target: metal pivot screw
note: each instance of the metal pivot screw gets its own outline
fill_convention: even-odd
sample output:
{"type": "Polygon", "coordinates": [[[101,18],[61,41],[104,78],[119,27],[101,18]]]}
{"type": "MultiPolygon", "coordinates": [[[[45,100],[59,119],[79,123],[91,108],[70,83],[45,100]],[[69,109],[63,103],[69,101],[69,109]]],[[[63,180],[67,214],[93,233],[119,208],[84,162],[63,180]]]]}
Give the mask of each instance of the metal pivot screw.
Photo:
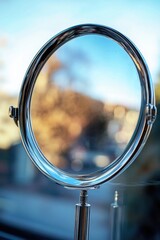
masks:
{"type": "Polygon", "coordinates": [[[148,125],[152,125],[156,118],[157,114],[157,109],[155,105],[149,104],[146,106],[146,114],[148,122],[148,125]]]}
{"type": "Polygon", "coordinates": [[[9,117],[13,118],[13,119],[15,123],[17,127],[18,125],[18,108],[13,108],[15,107],[11,106],[9,108],[9,117]]]}
{"type": "Polygon", "coordinates": [[[83,207],[84,206],[87,204],[88,193],[87,195],[87,190],[82,190],[80,194],[80,203],[83,207]]]}

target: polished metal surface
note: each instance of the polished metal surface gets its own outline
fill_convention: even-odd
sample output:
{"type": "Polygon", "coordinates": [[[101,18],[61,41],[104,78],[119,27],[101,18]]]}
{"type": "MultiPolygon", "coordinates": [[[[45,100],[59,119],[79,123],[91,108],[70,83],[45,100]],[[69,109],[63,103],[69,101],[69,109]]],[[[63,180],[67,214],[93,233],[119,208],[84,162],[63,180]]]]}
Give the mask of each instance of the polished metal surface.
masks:
{"type": "MultiPolygon", "coordinates": [[[[84,24],[82,25],[74,26],[60,33],[48,41],[36,55],[28,69],[22,85],[19,97],[18,112],[18,116],[17,120],[19,124],[23,144],[29,156],[36,166],[47,176],[59,184],[69,188],[84,189],[93,188],[111,179],[116,176],[132,163],[139,153],[146,141],[156,116],[156,110],[154,96],[154,92],[150,75],[148,68],[141,54],[131,41],[119,32],[111,28],[99,25],[89,24],[84,24]],[[51,164],[42,153],[38,145],[32,130],[30,108],[33,90],[36,80],[42,68],[50,56],[59,48],[64,44],[69,41],[80,36],[88,35],[89,34],[99,34],[111,39],[121,46],[131,58],[137,70],[141,87],[141,107],[138,122],[134,133],[130,141],[122,154],[108,166],[94,173],[82,175],[66,173],[51,164]]],[[[10,117],[13,117],[12,113],[10,117]]]]}

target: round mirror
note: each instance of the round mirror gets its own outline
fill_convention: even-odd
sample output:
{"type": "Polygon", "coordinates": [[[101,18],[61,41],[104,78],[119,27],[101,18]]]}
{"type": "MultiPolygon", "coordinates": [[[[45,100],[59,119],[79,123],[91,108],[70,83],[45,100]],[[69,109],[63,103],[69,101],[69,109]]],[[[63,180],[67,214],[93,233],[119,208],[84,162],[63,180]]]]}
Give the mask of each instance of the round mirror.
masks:
{"type": "Polygon", "coordinates": [[[29,68],[23,83],[19,100],[19,118],[22,140],[29,155],[42,172],[60,184],[72,188],[87,188],[94,187],[112,178],[133,161],[144,143],[151,127],[152,122],[155,116],[154,95],[148,71],[144,62],[140,54],[133,44],[125,37],[117,31],[103,26],[93,25],[79,25],[66,30],[61,33],[47,42],[34,59],[29,68]]]}
{"type": "Polygon", "coordinates": [[[125,52],[123,48],[112,40],[100,35],[86,35],[72,40],[66,43],[53,54],[47,61],[41,70],[37,78],[32,97],[31,108],[31,113],[32,127],[35,137],[40,148],[45,157],[55,166],[67,172],[79,174],[91,173],[107,166],[120,156],[129,142],[135,130],[140,112],[141,100],[141,88],[138,74],[135,66],[129,55],[125,52]]]}

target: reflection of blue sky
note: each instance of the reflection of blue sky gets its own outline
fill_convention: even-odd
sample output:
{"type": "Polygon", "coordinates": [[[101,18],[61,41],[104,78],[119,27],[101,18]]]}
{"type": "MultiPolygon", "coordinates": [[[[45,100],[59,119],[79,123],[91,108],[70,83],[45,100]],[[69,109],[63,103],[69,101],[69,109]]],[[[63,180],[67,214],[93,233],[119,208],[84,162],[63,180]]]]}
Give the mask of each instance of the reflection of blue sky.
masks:
{"type": "MultiPolygon", "coordinates": [[[[156,81],[156,77],[159,65],[160,39],[159,23],[160,19],[159,8],[160,10],[160,1],[158,0],[153,1],[149,0],[137,0],[133,1],[123,0],[120,1],[116,0],[111,1],[103,0],[94,2],[90,0],[86,1],[60,0],[61,1],[49,0],[44,1],[42,0],[29,1],[13,0],[6,1],[0,1],[0,38],[6,39],[6,43],[5,47],[0,39],[0,56],[3,67],[0,68],[0,86],[2,90],[8,91],[11,93],[18,93],[24,74],[30,62],[35,54],[44,43],[51,37],[62,30],[72,25],[89,22],[106,25],[115,28],[130,38],[138,46],[145,58],[148,64],[154,81],[156,81]]],[[[94,77],[97,74],[100,78],[100,71],[95,68],[93,73],[94,77]]],[[[99,61],[102,67],[103,63],[99,61]]],[[[118,71],[118,66],[115,67],[118,71]]]]}
{"type": "Polygon", "coordinates": [[[69,80],[73,78],[71,85],[73,89],[91,96],[91,97],[96,98],[105,102],[117,103],[118,104],[132,105],[132,107],[138,108],[140,103],[141,96],[140,95],[140,85],[138,75],[135,67],[131,59],[125,51],[116,43],[110,39],[101,36],[95,35],[86,36],[77,38],[69,42],[62,47],[56,52],[58,57],[68,69],[70,71],[66,71],[61,70],[55,77],[56,83],[62,87],[68,87],[69,80]]]}

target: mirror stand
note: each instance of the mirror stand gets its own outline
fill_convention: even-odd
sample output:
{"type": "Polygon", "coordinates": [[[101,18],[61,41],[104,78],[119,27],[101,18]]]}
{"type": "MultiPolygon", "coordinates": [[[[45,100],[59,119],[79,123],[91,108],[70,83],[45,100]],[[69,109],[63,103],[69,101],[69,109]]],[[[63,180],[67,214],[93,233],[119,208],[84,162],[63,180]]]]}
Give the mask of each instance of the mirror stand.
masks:
{"type": "Polygon", "coordinates": [[[74,236],[74,240],[89,240],[89,234],[90,216],[90,204],[87,203],[87,201],[88,195],[87,190],[81,190],[80,195],[79,203],[77,205],[76,203],[75,214],[75,223],[74,236]]]}
{"type": "MultiPolygon", "coordinates": [[[[36,55],[32,61],[25,75],[19,96],[18,108],[10,107],[10,116],[20,129],[22,142],[30,158],[41,171],[48,177],[60,185],[66,188],[81,189],[79,202],[76,206],[75,219],[74,240],[89,240],[90,210],[90,204],[87,203],[87,189],[93,189],[116,176],[130,165],[137,156],[144,145],[150,132],[153,123],[156,117],[156,110],[154,92],[148,68],[144,60],[139,51],[129,39],[116,30],[104,26],[92,24],[83,24],[68,28],[49,40],[36,55]],[[73,160],[75,154],[73,150],[78,149],[83,156],[76,160],[83,158],[91,171],[82,175],[66,172],[57,165],[52,163],[45,155],[35,137],[32,127],[31,114],[32,96],[36,82],[41,71],[49,58],[61,47],[74,38],[82,37],[89,34],[102,35],[105,41],[109,38],[122,47],[131,59],[135,68],[135,79],[139,78],[141,90],[137,96],[133,95],[133,105],[128,113],[126,113],[126,102],[131,98],[132,89],[125,87],[126,83],[130,85],[130,77],[133,74],[126,75],[127,71],[121,72],[115,77],[110,71],[115,75],[115,60],[113,60],[114,52],[116,52],[117,70],[121,69],[119,66],[120,59],[117,54],[116,46],[107,45],[105,51],[101,49],[92,47],[88,58],[82,55],[80,48],[77,53],[72,55],[82,59],[87,66],[86,75],[84,69],[72,64],[74,59],[70,62],[66,59],[66,63],[50,67],[46,76],[42,74],[42,80],[50,81],[50,72],[54,73],[55,69],[59,69],[59,65],[67,69],[66,73],[60,73],[60,84],[56,85],[56,78],[50,95],[46,92],[47,98],[47,102],[42,101],[39,105],[39,97],[35,105],[40,106],[37,112],[40,120],[34,122],[43,128],[43,115],[48,121],[47,125],[50,126],[50,130],[44,128],[44,134],[39,138],[45,141],[45,137],[54,129],[54,133],[50,136],[55,144],[54,154],[64,155],[64,158],[73,160]],[[77,79],[86,79],[90,65],[88,59],[95,60],[95,67],[92,68],[89,79],[89,84],[83,86],[91,87],[90,92],[84,91],[84,87],[76,83],[77,79]],[[106,93],[103,86],[107,86],[106,90],[114,93],[107,102],[111,103],[114,96],[120,93],[120,99],[115,99],[107,111],[106,102],[106,93]],[[128,125],[135,117],[135,126],[128,140],[128,125]],[[63,146],[64,141],[56,141],[63,138],[62,133],[63,131],[66,138],[69,143],[74,142],[75,149],[72,149],[71,144],[63,146]],[[125,130],[122,132],[123,127],[115,122],[114,115],[122,123],[124,117],[127,123],[125,130]],[[123,98],[123,92],[116,88],[118,82],[129,94],[123,98]],[[110,91],[106,82],[107,79],[115,79],[115,83],[111,84],[113,88],[110,91]],[[100,61],[103,52],[105,57],[110,52],[112,53],[108,61],[100,61]],[[96,85],[99,74],[96,69],[100,65],[101,84],[96,85]],[[95,148],[96,142],[100,142],[99,139],[102,139],[102,149],[95,148]],[[134,105],[138,95],[141,104],[134,105]],[[107,137],[113,133],[117,138],[111,139],[107,137]],[[116,109],[115,106],[124,103],[125,99],[125,105],[116,109]],[[110,127],[111,131],[106,133],[110,119],[110,127]],[[123,143],[125,148],[119,153],[120,148],[123,143]],[[105,148],[109,141],[111,145],[109,149],[105,148]],[[46,112],[51,111],[51,115],[47,118],[46,112]],[[73,77],[76,70],[79,77],[73,77]],[[90,161],[94,155],[95,163],[90,161]],[[125,75],[127,80],[121,83],[125,75]],[[63,85],[63,76],[67,81],[63,85]],[[70,83],[75,79],[76,85],[70,83]],[[116,154],[117,151],[111,148],[118,149],[118,157],[116,154]],[[95,75],[95,81],[90,81],[95,75]],[[67,89],[72,84],[73,89],[67,89]],[[68,71],[70,64],[73,68],[68,71]],[[47,108],[49,102],[52,107],[47,108]],[[137,105],[138,107],[139,115],[137,115],[137,105]],[[102,68],[105,69],[102,75],[102,68]],[[84,138],[86,143],[82,143],[84,138]],[[83,111],[81,110],[86,105],[83,111]]],[[[120,207],[118,204],[118,192],[116,192],[112,209],[112,240],[119,240],[119,227],[120,207]]],[[[97,43],[97,41],[87,40],[84,44],[84,49],[88,49],[90,42],[97,43]]],[[[136,90],[137,95],[137,88],[133,83],[131,87],[136,90]]],[[[58,55],[65,59],[65,54],[62,53],[58,55]]],[[[43,84],[38,88],[41,90],[45,89],[43,84]]],[[[103,41],[102,44],[97,44],[97,46],[105,46],[103,41]]],[[[51,85],[46,85],[47,92],[51,85]]],[[[81,46],[81,41],[77,46],[81,46]]]]}

